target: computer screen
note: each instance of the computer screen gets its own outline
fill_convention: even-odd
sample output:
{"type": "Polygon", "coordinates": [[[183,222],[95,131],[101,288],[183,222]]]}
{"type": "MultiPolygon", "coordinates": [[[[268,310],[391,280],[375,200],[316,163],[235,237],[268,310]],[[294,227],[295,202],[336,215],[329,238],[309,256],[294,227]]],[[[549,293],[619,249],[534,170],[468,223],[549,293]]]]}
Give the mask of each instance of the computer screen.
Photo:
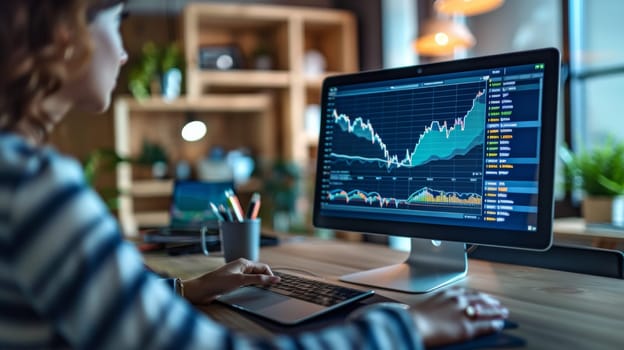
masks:
{"type": "Polygon", "coordinates": [[[550,246],[552,234],[553,186],[559,58],[557,49],[543,49],[416,66],[329,77],[323,83],[321,126],[317,164],[314,212],[314,224],[319,227],[447,241],[543,250],[550,246]]]}
{"type": "Polygon", "coordinates": [[[172,200],[170,210],[170,228],[181,230],[183,229],[194,230],[198,233],[203,224],[213,228],[217,227],[217,219],[210,207],[210,201],[218,206],[220,204],[227,205],[227,200],[225,191],[233,188],[233,181],[215,182],[209,182],[184,180],[179,180],[174,183],[172,200]]]}

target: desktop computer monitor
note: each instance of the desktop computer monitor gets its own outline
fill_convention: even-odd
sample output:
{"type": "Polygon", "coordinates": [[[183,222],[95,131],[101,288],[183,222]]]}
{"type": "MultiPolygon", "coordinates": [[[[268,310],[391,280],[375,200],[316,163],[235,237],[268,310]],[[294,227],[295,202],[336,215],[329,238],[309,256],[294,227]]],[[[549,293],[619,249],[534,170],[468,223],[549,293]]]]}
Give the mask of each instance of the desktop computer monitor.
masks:
{"type": "Polygon", "coordinates": [[[342,276],[344,281],[410,292],[426,292],[462,278],[467,272],[465,243],[542,250],[550,248],[552,236],[554,164],[560,58],[557,50],[551,48],[329,77],[324,80],[322,91],[321,124],[317,164],[313,222],[317,227],[411,237],[411,253],[404,263],[342,276]]]}

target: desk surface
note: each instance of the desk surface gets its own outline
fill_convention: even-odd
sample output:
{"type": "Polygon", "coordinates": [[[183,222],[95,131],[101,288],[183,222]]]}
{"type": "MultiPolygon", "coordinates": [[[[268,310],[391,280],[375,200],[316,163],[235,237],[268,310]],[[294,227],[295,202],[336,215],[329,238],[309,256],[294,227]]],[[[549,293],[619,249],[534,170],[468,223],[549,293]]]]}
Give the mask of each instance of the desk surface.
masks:
{"type": "Polygon", "coordinates": [[[563,242],[570,241],[574,244],[585,244],[600,248],[613,249],[624,249],[624,230],[614,229],[607,229],[596,226],[587,225],[582,218],[562,218],[554,220],[553,230],[555,242],[563,242]]]}
{"type": "MultiPolygon", "coordinates": [[[[489,293],[499,298],[510,310],[510,318],[521,326],[517,329],[507,331],[526,340],[529,349],[621,349],[624,343],[624,281],[615,279],[550,270],[470,260],[468,277],[455,284],[473,288],[489,293]]],[[[373,244],[308,239],[282,244],[276,247],[269,247],[261,249],[261,261],[269,264],[274,268],[286,267],[306,270],[339,284],[338,277],[346,273],[388,265],[403,261],[408,253],[391,250],[384,246],[373,244]]],[[[219,256],[206,257],[199,255],[172,257],[160,255],[146,255],[146,263],[154,269],[185,278],[203,273],[223,264],[223,259],[219,256]]],[[[270,332],[225,306],[213,304],[202,308],[209,316],[232,328],[258,334],[270,334],[270,332]]],[[[415,306],[425,301],[431,294],[408,294],[377,289],[377,293],[415,306]]]]}

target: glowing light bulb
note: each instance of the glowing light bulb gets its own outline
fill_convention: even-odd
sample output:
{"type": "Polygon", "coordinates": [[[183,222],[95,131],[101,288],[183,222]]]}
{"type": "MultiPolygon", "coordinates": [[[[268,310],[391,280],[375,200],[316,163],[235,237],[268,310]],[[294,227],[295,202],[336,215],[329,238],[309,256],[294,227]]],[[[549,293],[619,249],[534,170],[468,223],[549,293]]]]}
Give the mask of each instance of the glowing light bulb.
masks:
{"type": "Polygon", "coordinates": [[[201,139],[205,136],[207,132],[207,128],[204,122],[198,121],[191,121],[182,127],[181,135],[184,140],[188,142],[192,142],[197,141],[201,139]]]}
{"type": "Polygon", "coordinates": [[[447,45],[449,41],[449,38],[447,34],[443,32],[439,32],[435,34],[435,41],[438,45],[443,46],[447,45]]]}

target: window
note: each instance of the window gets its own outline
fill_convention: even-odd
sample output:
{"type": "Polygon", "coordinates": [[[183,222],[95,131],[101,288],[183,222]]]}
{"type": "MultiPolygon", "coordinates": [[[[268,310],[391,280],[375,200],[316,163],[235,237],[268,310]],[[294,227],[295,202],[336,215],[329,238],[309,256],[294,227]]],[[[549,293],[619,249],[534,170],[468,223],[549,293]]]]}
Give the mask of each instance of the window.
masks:
{"type": "Polygon", "coordinates": [[[621,36],[624,26],[622,15],[624,11],[624,2],[618,1],[597,0],[592,1],[582,0],[569,0],[570,86],[571,130],[572,146],[576,148],[583,147],[590,148],[609,136],[620,137],[624,134],[624,125],[621,114],[624,109],[624,40],[621,36]]]}

